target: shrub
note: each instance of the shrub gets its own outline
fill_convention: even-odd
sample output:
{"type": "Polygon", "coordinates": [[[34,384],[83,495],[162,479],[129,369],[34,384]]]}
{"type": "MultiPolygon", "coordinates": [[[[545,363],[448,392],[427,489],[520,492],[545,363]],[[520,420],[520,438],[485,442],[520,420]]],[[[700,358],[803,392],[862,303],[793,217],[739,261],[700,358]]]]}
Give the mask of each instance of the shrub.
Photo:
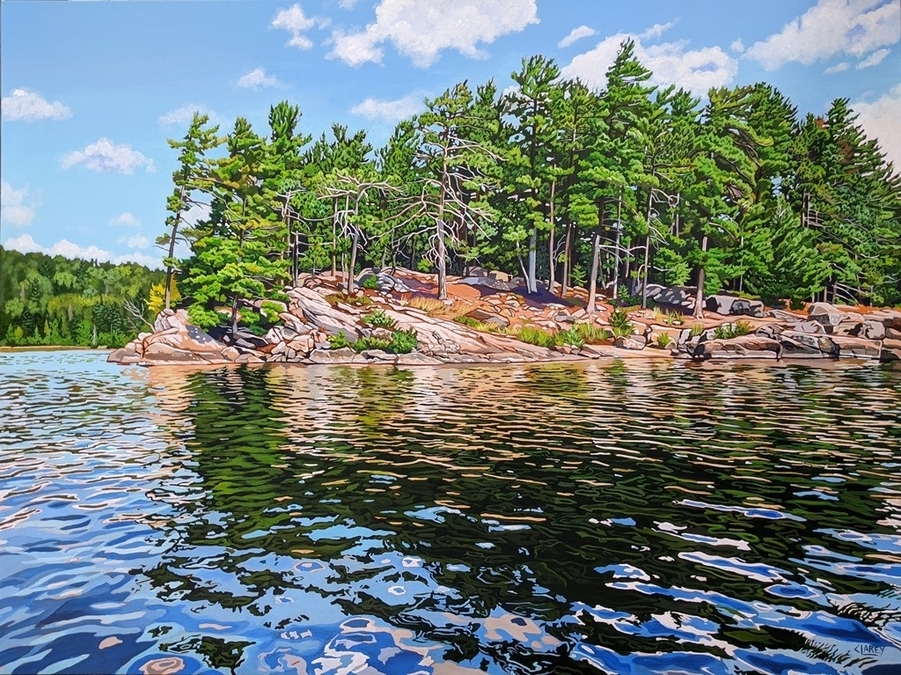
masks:
{"type": "Polygon", "coordinates": [[[329,345],[331,349],[340,349],[346,347],[352,346],[348,340],[344,332],[340,332],[328,336],[329,345]]]}
{"type": "Polygon", "coordinates": [[[534,345],[544,347],[549,349],[554,347],[556,343],[554,334],[532,326],[523,326],[516,335],[519,340],[534,345]]]}
{"type": "Polygon", "coordinates": [[[371,336],[364,336],[349,346],[358,353],[364,350],[373,349],[388,351],[392,343],[390,339],[371,336]]]}
{"type": "Polygon", "coordinates": [[[379,282],[377,276],[373,275],[367,275],[362,281],[360,285],[364,289],[379,291],[379,286],[379,282]]]}
{"type": "Polygon", "coordinates": [[[579,334],[585,343],[594,344],[606,341],[610,337],[606,329],[600,327],[593,323],[580,323],[575,326],[575,329],[579,334]]]}
{"type": "Polygon", "coordinates": [[[671,335],[665,333],[660,333],[656,335],[656,346],[662,349],[667,349],[672,341],[671,335]]]}
{"type": "Polygon", "coordinates": [[[609,320],[610,325],[613,330],[614,334],[618,336],[623,335],[632,335],[633,329],[631,322],[627,313],[619,309],[615,309],[612,313],[609,320]]]}
{"type": "Polygon", "coordinates": [[[388,350],[397,354],[404,354],[412,352],[418,345],[418,336],[413,328],[405,330],[398,330],[393,333],[388,350]]]}
{"type": "Polygon", "coordinates": [[[261,304],[261,312],[266,321],[271,325],[276,324],[279,320],[279,314],[282,308],[277,304],[268,300],[264,300],[261,304]]]}
{"type": "Polygon", "coordinates": [[[700,323],[694,323],[690,328],[690,334],[692,337],[696,337],[702,334],[705,330],[704,325],[700,323]]]}
{"type": "Polygon", "coordinates": [[[378,308],[373,310],[359,321],[363,326],[369,326],[377,328],[393,328],[395,324],[394,320],[390,319],[385,313],[383,309],[378,308]]]}
{"type": "Polygon", "coordinates": [[[631,294],[625,286],[622,285],[618,287],[617,302],[618,305],[624,307],[633,307],[641,304],[641,295],[631,294]]]}
{"type": "Polygon", "coordinates": [[[584,346],[585,341],[581,334],[574,326],[564,331],[559,332],[555,337],[556,344],[580,348],[584,346]]]}
{"type": "Polygon", "coordinates": [[[714,331],[714,337],[717,339],[729,339],[740,336],[747,335],[751,330],[751,325],[744,321],[739,321],[733,324],[724,324],[718,327],[714,331]]]}

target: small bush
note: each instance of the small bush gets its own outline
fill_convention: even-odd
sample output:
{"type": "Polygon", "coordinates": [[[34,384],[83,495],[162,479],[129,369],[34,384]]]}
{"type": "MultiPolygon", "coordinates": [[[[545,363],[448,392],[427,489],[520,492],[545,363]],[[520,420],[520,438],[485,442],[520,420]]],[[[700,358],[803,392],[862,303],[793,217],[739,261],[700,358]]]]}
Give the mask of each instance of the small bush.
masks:
{"type": "Polygon", "coordinates": [[[390,319],[385,313],[384,310],[379,308],[373,310],[359,321],[363,325],[378,328],[393,328],[395,324],[394,320],[390,319]]]}
{"type": "Polygon", "coordinates": [[[790,309],[795,310],[800,310],[804,308],[805,302],[803,299],[792,298],[789,305],[790,309]]]}
{"type": "Polygon", "coordinates": [[[406,354],[412,352],[418,345],[418,336],[413,328],[406,330],[398,330],[393,333],[391,341],[388,350],[397,354],[406,354]]]}
{"type": "Polygon", "coordinates": [[[690,328],[690,334],[692,337],[696,337],[702,334],[705,330],[704,325],[700,323],[694,323],[690,328]]]}
{"type": "Polygon", "coordinates": [[[598,326],[593,323],[580,323],[575,326],[575,329],[582,338],[584,343],[595,344],[603,342],[609,339],[609,335],[607,330],[598,326]]]}
{"type": "Polygon", "coordinates": [[[279,320],[279,314],[281,310],[280,306],[270,301],[266,300],[261,303],[261,312],[266,321],[271,325],[276,324],[279,320]]]}
{"type": "Polygon", "coordinates": [[[360,285],[363,289],[379,291],[379,286],[379,282],[377,276],[373,275],[365,276],[360,285]]]}
{"type": "Polygon", "coordinates": [[[559,332],[555,337],[556,344],[574,347],[579,349],[584,346],[585,340],[575,326],[564,331],[559,332]]]}
{"type": "Polygon", "coordinates": [[[627,313],[619,309],[615,309],[612,313],[609,320],[611,328],[615,336],[631,335],[633,332],[632,324],[627,313]]]}
{"type": "Polygon", "coordinates": [[[377,349],[379,350],[388,351],[392,343],[392,341],[386,338],[381,338],[373,336],[364,336],[351,345],[350,346],[354,351],[359,352],[370,349],[377,349]]]}
{"type": "Polygon", "coordinates": [[[717,339],[729,339],[745,335],[747,335],[751,330],[750,324],[744,321],[739,321],[733,324],[724,324],[718,327],[714,331],[714,337],[717,339]]]}
{"type": "Polygon", "coordinates": [[[329,345],[331,349],[339,349],[352,346],[348,340],[344,332],[340,332],[333,335],[329,335],[328,338],[329,345]]]}
{"type": "Polygon", "coordinates": [[[516,335],[520,341],[549,349],[554,347],[556,343],[554,334],[532,326],[523,326],[516,335]]]}
{"type": "Polygon", "coordinates": [[[656,337],[656,347],[663,349],[667,349],[672,341],[672,339],[670,335],[666,333],[659,333],[656,337]]]}

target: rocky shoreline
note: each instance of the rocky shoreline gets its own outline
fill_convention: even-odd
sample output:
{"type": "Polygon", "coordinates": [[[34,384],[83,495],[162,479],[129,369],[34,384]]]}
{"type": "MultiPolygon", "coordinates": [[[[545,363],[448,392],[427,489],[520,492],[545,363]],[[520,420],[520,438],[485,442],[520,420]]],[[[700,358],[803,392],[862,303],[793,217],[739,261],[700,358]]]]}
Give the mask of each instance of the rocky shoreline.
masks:
{"type": "MultiPolygon", "coordinates": [[[[365,272],[377,280],[379,289],[360,290],[349,296],[338,293],[342,280],[327,276],[303,275],[296,287],[287,289],[289,303],[276,303],[279,322],[260,337],[244,329],[234,336],[224,330],[207,332],[190,324],[186,310],[166,310],[157,317],[151,333],[143,333],[123,348],[112,351],[107,361],[124,365],[216,365],[249,363],[438,365],[447,364],[547,362],[636,356],[709,360],[754,359],[859,359],[884,362],[901,361],[901,311],[812,303],[803,313],[765,308],[762,303],[724,295],[707,297],[703,321],[685,315],[694,301],[689,289],[654,287],[649,294],[659,306],[673,309],[673,313],[647,309],[627,311],[633,334],[613,338],[609,334],[612,306],[599,302],[597,311],[589,314],[579,301],[586,291],[574,289],[571,302],[544,292],[531,297],[505,275],[478,270],[465,278],[454,278],[449,301],[416,302],[430,294],[429,276],[407,271],[389,274],[365,272]],[[560,344],[551,348],[528,343],[510,334],[525,326],[551,335],[581,326],[609,336],[589,344],[560,344]],[[408,353],[393,353],[390,348],[353,349],[360,340],[386,345],[395,330],[416,334],[417,347],[408,353]],[[371,325],[368,319],[375,310],[391,330],[371,325]]],[[[259,303],[242,308],[242,312],[261,311],[259,303]]]]}

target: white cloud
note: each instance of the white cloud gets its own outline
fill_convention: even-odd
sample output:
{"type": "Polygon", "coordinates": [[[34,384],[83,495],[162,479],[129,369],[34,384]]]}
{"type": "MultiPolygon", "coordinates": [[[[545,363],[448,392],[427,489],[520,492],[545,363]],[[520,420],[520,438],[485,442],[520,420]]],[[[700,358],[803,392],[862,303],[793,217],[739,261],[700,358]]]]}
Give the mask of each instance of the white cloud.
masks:
{"type": "Polygon", "coordinates": [[[856,69],[859,70],[878,65],[890,54],[891,50],[886,48],[882,48],[874,52],[857,64],[856,69]]]}
{"type": "Polygon", "coordinates": [[[565,48],[570,46],[582,38],[589,37],[595,35],[597,31],[585,25],[578,26],[580,27],[575,28],[557,44],[558,48],[565,48]]]}
{"type": "Polygon", "coordinates": [[[791,62],[798,62],[806,65],[842,53],[860,58],[878,48],[901,42],[901,3],[894,0],[819,0],[816,5],[799,17],[785,25],[781,31],[755,44],[747,50],[746,56],[757,61],[768,71],[774,71],[791,62]]]}
{"type": "Polygon", "coordinates": [[[893,161],[896,171],[901,170],[901,125],[897,124],[901,117],[901,84],[899,84],[875,101],[869,103],[863,102],[852,103],[851,108],[859,114],[857,123],[862,126],[869,138],[877,138],[882,151],[886,154],[888,160],[893,161]]]}
{"type": "Polygon", "coordinates": [[[117,243],[124,244],[134,249],[144,249],[148,248],[150,244],[150,240],[146,237],[142,235],[134,235],[130,237],[122,237],[117,240],[117,243]]]}
{"type": "Polygon", "coordinates": [[[316,26],[323,27],[328,24],[328,21],[312,17],[307,17],[299,4],[294,4],[290,8],[281,10],[277,13],[275,18],[269,25],[273,28],[282,29],[290,32],[292,37],[287,44],[300,49],[310,49],[313,45],[312,41],[302,33],[316,26]]]}
{"type": "Polygon", "coordinates": [[[132,228],[136,228],[140,227],[141,223],[134,215],[129,212],[125,212],[114,218],[110,219],[109,224],[116,226],[122,226],[132,228]]]}
{"type": "Polygon", "coordinates": [[[745,49],[743,41],[739,38],[732,42],[730,46],[730,50],[737,53],[742,53],[745,49]]]}
{"type": "Polygon", "coordinates": [[[338,5],[344,9],[349,10],[353,8],[358,0],[340,0],[338,5]]]}
{"type": "Polygon", "coordinates": [[[395,100],[379,100],[369,97],[351,109],[351,113],[365,117],[372,120],[397,121],[411,116],[423,110],[423,96],[409,95],[395,100]]]}
{"type": "Polygon", "coordinates": [[[4,247],[9,250],[15,250],[24,253],[42,252],[43,248],[35,242],[31,235],[28,234],[24,234],[15,238],[8,238],[3,244],[4,247]]]}
{"type": "Polygon", "coordinates": [[[189,227],[197,226],[197,223],[208,219],[211,213],[211,209],[210,205],[202,203],[193,203],[182,215],[183,222],[189,227]]]}
{"type": "Polygon", "coordinates": [[[28,200],[29,188],[13,189],[10,183],[3,181],[0,185],[0,223],[11,225],[18,228],[28,227],[34,219],[38,204],[32,200],[28,200]]]}
{"type": "Polygon", "coordinates": [[[144,167],[146,172],[154,172],[155,168],[152,160],[141,153],[132,149],[128,144],[116,145],[110,140],[104,137],[80,150],[67,154],[62,161],[62,168],[67,169],[78,164],[84,164],[86,168],[94,171],[127,174],[132,174],[136,168],[144,167]]]}
{"type": "Polygon", "coordinates": [[[706,94],[710,88],[724,86],[730,83],[737,73],[737,62],[719,47],[706,47],[692,50],[687,48],[687,42],[683,41],[647,46],[642,46],[640,35],[620,33],[604,39],[594,49],[574,57],[572,61],[561,69],[561,76],[568,79],[579,79],[590,87],[601,88],[606,87],[606,71],[614,61],[622,42],[631,39],[635,42],[634,54],[642,64],[653,72],[652,83],[663,85],[674,84],[700,95],[706,94]]]}
{"type": "Polygon", "coordinates": [[[677,21],[674,21],[663,24],[656,24],[639,35],[643,39],[653,39],[661,36],[672,27],[676,25],[677,21]]]}
{"type": "Polygon", "coordinates": [[[502,35],[524,30],[528,25],[538,23],[536,0],[481,0],[477,3],[454,0],[381,0],[376,9],[376,22],[368,25],[364,31],[348,34],[338,30],[332,35],[333,48],[328,57],[340,59],[353,67],[368,62],[381,63],[383,54],[380,44],[390,40],[400,53],[411,58],[417,67],[427,67],[434,63],[443,49],[455,49],[468,58],[481,58],[485,54],[476,46],[480,43],[489,44],[502,35]]]}
{"type": "Polygon", "coordinates": [[[263,87],[274,87],[282,84],[273,76],[267,76],[263,68],[258,68],[245,74],[238,80],[237,85],[240,87],[257,89],[263,87]]]}
{"type": "Polygon", "coordinates": [[[2,109],[2,119],[10,121],[34,121],[42,119],[64,120],[72,116],[71,110],[59,101],[49,102],[36,93],[23,89],[14,89],[10,96],[4,97],[0,101],[0,109],[2,109]]]}
{"type": "Polygon", "coordinates": [[[833,66],[829,67],[824,70],[824,74],[833,74],[843,72],[849,69],[850,65],[846,62],[841,62],[833,66]]]}
{"type": "Polygon", "coordinates": [[[212,120],[216,118],[216,114],[204,105],[194,103],[190,103],[166,113],[158,118],[159,123],[165,125],[178,125],[182,126],[190,124],[193,120],[194,113],[206,115],[212,120]]]}
{"type": "Polygon", "coordinates": [[[15,238],[8,238],[3,244],[5,248],[25,253],[40,252],[53,256],[59,255],[68,258],[79,258],[87,260],[96,260],[100,262],[111,262],[115,264],[120,264],[126,262],[133,262],[157,269],[162,268],[161,259],[136,251],[132,251],[119,255],[115,255],[94,245],[84,247],[64,239],[60,240],[49,247],[40,246],[28,233],[15,238]]]}

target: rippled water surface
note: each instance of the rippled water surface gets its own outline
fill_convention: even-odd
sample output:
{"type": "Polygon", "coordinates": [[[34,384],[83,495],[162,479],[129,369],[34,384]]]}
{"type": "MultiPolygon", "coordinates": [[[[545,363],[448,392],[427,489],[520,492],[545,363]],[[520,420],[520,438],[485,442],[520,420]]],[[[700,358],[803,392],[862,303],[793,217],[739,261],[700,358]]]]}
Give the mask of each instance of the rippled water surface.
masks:
{"type": "Polygon", "coordinates": [[[119,368],[93,352],[0,353],[0,673],[363,673],[455,675],[465,673],[896,673],[901,667],[901,373],[872,364],[824,367],[605,362],[484,368],[391,369],[332,367],[190,370],[119,368]]]}

